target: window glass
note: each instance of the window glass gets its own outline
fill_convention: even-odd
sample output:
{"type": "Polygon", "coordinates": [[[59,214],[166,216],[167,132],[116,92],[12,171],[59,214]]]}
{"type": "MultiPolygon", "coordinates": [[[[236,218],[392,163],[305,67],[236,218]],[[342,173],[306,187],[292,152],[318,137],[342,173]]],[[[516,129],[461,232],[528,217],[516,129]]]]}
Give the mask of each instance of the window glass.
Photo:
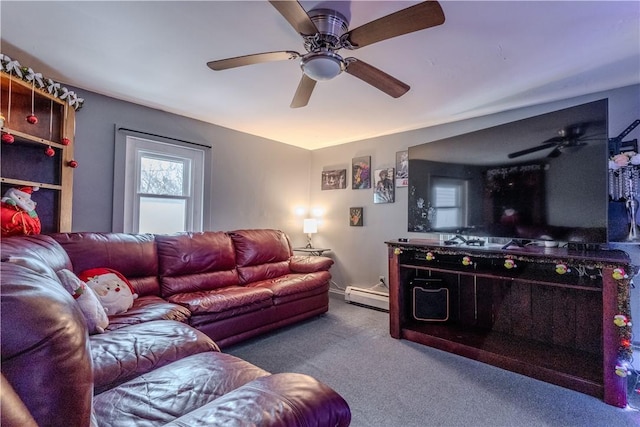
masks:
{"type": "Polygon", "coordinates": [[[184,160],[160,159],[149,156],[142,153],[140,161],[140,178],[138,192],[146,194],[185,195],[184,181],[188,181],[189,177],[185,175],[185,167],[184,160]]]}
{"type": "Polygon", "coordinates": [[[435,228],[453,228],[466,226],[466,182],[463,180],[448,178],[434,178],[432,189],[432,205],[435,209],[435,228]]]}
{"type": "Polygon", "coordinates": [[[146,233],[163,234],[185,231],[186,221],[186,200],[182,199],[173,199],[146,197],[140,197],[140,203],[139,226],[139,233],[146,233]]]}

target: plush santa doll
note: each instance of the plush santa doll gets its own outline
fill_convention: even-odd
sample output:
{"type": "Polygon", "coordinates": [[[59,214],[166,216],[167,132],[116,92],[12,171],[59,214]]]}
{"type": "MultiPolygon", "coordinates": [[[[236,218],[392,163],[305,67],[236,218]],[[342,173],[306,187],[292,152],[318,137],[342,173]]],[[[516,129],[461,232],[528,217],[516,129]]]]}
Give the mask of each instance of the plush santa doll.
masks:
{"type": "Polygon", "coordinates": [[[37,204],[31,198],[33,191],[37,191],[39,187],[22,187],[18,188],[10,188],[1,199],[0,208],[0,222],[1,236],[4,237],[16,235],[26,235],[39,234],[41,231],[41,224],[35,209],[37,204]]]}
{"type": "Polygon", "coordinates": [[[94,291],[105,310],[107,315],[111,316],[125,312],[133,306],[134,299],[138,297],[128,280],[120,273],[114,270],[106,268],[95,268],[83,271],[78,277],[83,281],[94,291]]]}

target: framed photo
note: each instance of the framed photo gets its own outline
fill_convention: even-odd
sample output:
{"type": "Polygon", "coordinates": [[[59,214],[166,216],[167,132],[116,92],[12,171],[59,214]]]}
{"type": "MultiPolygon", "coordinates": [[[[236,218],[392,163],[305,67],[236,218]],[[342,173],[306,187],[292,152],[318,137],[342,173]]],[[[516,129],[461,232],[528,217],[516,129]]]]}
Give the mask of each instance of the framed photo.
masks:
{"type": "Polygon", "coordinates": [[[347,170],[346,169],[337,170],[325,171],[322,172],[322,179],[321,190],[346,189],[347,170]]]}
{"type": "Polygon", "coordinates": [[[374,191],[374,203],[393,203],[395,199],[394,172],[394,168],[388,168],[384,169],[379,169],[375,171],[374,178],[374,182],[375,186],[374,191]]]}
{"type": "Polygon", "coordinates": [[[408,186],[408,179],[409,173],[408,166],[409,168],[408,157],[408,150],[396,152],[396,166],[395,183],[396,187],[404,187],[408,186]]]}
{"type": "Polygon", "coordinates": [[[353,207],[349,208],[349,222],[350,226],[363,226],[363,207],[353,207]]]}
{"type": "Polygon", "coordinates": [[[352,159],[352,189],[367,189],[371,188],[371,175],[370,171],[371,157],[369,156],[360,156],[352,159]]]}

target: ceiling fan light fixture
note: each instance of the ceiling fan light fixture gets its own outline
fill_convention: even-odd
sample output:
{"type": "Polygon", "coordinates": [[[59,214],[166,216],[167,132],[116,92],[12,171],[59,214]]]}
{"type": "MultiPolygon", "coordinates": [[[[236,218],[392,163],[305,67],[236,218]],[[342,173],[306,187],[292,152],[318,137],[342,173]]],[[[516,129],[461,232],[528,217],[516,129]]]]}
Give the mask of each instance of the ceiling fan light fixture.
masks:
{"type": "Polygon", "coordinates": [[[316,53],[311,53],[303,57],[300,64],[302,71],[310,78],[317,81],[324,81],[332,79],[341,73],[345,68],[343,59],[340,55],[330,52],[320,52],[316,53]]]}

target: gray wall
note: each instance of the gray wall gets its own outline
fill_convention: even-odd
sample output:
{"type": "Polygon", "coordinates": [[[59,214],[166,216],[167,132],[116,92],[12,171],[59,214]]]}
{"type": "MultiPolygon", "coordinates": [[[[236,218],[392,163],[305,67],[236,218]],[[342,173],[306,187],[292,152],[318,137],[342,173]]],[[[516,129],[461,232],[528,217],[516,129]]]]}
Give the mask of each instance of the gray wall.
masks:
{"type": "Polygon", "coordinates": [[[312,153],[306,150],[161,111],[148,108],[77,89],[85,101],[84,107],[77,113],[75,156],[79,163],[74,176],[73,231],[112,231],[114,165],[114,146],[116,126],[211,146],[212,166],[210,209],[211,213],[209,230],[229,230],[248,227],[281,229],[291,236],[295,245],[305,244],[300,219],[293,214],[295,207],[309,205],[309,172],[312,153]]]}

